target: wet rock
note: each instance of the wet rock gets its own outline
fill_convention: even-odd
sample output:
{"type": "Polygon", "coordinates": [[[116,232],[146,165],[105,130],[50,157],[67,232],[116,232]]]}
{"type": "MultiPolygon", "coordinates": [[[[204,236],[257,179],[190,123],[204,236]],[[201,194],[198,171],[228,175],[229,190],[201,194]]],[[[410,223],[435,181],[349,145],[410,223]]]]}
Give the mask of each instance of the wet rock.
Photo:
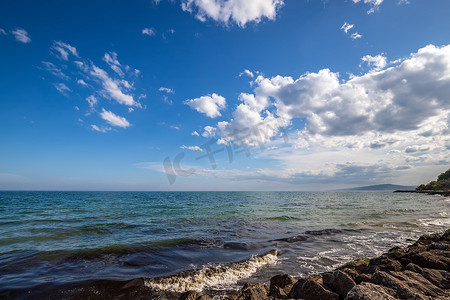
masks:
{"type": "Polygon", "coordinates": [[[354,280],[359,276],[358,272],[352,269],[346,268],[342,269],[342,271],[348,275],[354,280]]]}
{"type": "Polygon", "coordinates": [[[322,278],[323,284],[330,288],[332,288],[334,280],[333,273],[334,272],[326,272],[322,274],[322,278]]]}
{"type": "Polygon", "coordinates": [[[321,284],[318,282],[314,280],[309,279],[302,285],[303,298],[307,300],[335,300],[339,299],[339,295],[331,291],[326,288],[321,284]]]}
{"type": "Polygon", "coordinates": [[[270,291],[269,295],[275,298],[276,299],[287,299],[288,297],[286,293],[282,288],[275,286],[270,286],[270,291]]]}
{"type": "Polygon", "coordinates": [[[306,281],[306,279],[302,278],[300,278],[292,287],[290,292],[288,295],[289,299],[290,298],[298,299],[303,298],[303,288],[302,290],[303,285],[306,281]]]}
{"type": "Polygon", "coordinates": [[[347,294],[356,284],[352,278],[347,274],[340,270],[336,270],[338,271],[333,272],[333,282],[332,284],[333,290],[337,292],[341,298],[345,298],[347,294]]]}
{"type": "Polygon", "coordinates": [[[255,284],[247,283],[244,286],[237,294],[229,296],[228,299],[233,300],[259,300],[268,299],[268,292],[265,285],[264,285],[260,283],[255,284]]]}
{"type": "Polygon", "coordinates": [[[272,291],[272,286],[277,287],[283,289],[286,295],[287,296],[290,292],[293,286],[297,281],[295,278],[287,274],[281,274],[283,275],[278,275],[271,278],[270,283],[270,288],[272,291]]]}
{"type": "Polygon", "coordinates": [[[370,283],[366,282],[356,286],[350,290],[345,299],[346,300],[392,300],[397,299],[391,295],[396,293],[395,292],[386,288],[370,283]]]}
{"type": "Polygon", "coordinates": [[[188,291],[184,293],[179,297],[179,300],[198,300],[196,299],[201,297],[201,296],[198,292],[192,291],[188,291]]]}

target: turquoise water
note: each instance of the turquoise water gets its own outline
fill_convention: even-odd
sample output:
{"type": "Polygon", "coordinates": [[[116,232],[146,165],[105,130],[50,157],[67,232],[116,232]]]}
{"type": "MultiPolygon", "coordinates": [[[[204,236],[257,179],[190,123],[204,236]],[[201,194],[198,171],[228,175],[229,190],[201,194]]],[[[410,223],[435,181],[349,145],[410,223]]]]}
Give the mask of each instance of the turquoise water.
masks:
{"type": "Polygon", "coordinates": [[[401,194],[389,192],[0,192],[0,291],[19,289],[30,289],[50,284],[56,286],[69,283],[107,278],[121,280],[143,277],[151,278],[175,275],[186,270],[200,270],[222,264],[232,269],[232,263],[246,260],[276,248],[280,253],[275,261],[252,262],[251,266],[233,266],[239,269],[228,280],[209,282],[200,289],[232,289],[243,280],[267,281],[274,273],[286,272],[297,275],[328,270],[346,261],[363,256],[374,256],[388,249],[395,244],[405,244],[422,234],[447,229],[450,224],[450,202],[446,197],[418,194],[401,194]]]}

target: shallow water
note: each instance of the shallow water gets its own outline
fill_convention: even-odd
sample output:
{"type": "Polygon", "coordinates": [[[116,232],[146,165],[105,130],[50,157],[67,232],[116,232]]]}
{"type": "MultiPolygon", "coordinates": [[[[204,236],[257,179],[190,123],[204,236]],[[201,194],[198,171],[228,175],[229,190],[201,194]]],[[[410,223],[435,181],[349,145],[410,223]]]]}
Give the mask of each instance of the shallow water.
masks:
{"type": "MultiPolygon", "coordinates": [[[[385,192],[0,192],[0,291],[16,289],[30,289],[47,284],[58,285],[88,280],[105,279],[125,280],[140,277],[151,278],[176,275],[184,271],[198,271],[173,278],[157,288],[177,290],[174,286],[188,276],[195,277],[198,284],[188,288],[209,291],[234,289],[245,280],[265,282],[275,274],[286,272],[296,276],[328,270],[357,257],[378,255],[394,245],[403,245],[423,234],[447,229],[450,225],[450,201],[442,196],[385,192]],[[251,258],[273,249],[278,249],[278,257],[265,256],[261,259],[251,258]]],[[[146,284],[153,287],[158,279],[149,279],[146,284]]]]}

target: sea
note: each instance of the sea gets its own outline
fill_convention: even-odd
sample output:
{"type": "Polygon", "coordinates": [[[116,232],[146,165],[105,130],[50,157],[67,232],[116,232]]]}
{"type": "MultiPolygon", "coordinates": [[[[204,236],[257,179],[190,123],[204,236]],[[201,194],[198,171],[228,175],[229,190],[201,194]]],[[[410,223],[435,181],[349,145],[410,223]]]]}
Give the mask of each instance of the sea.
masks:
{"type": "Polygon", "coordinates": [[[293,192],[34,192],[9,192],[0,192],[0,295],[10,295],[18,291],[29,292],[77,283],[107,279],[123,281],[135,278],[145,278],[145,285],[153,289],[179,292],[194,290],[213,295],[221,295],[237,289],[246,281],[267,283],[273,275],[284,273],[299,276],[331,270],[349,261],[359,258],[377,256],[395,246],[408,245],[423,234],[443,231],[450,228],[450,199],[443,196],[385,191],[293,192]]]}

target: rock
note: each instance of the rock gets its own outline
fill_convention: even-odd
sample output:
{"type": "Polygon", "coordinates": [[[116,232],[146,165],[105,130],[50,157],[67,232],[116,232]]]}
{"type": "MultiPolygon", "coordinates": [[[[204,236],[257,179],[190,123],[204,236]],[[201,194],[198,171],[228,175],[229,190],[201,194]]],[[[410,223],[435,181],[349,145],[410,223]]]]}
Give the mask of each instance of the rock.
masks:
{"type": "Polygon", "coordinates": [[[363,282],[370,282],[372,279],[372,274],[363,274],[365,273],[358,275],[359,276],[355,279],[355,283],[358,284],[362,283],[363,282]]]}
{"type": "Polygon", "coordinates": [[[236,294],[229,297],[228,298],[228,299],[233,300],[259,300],[268,299],[268,293],[264,284],[258,283],[256,284],[246,283],[242,289],[236,294]]]}
{"type": "Polygon", "coordinates": [[[432,269],[424,268],[421,274],[425,278],[433,284],[438,287],[442,289],[450,289],[450,273],[446,271],[440,270],[441,271],[432,269]]]}
{"type": "Polygon", "coordinates": [[[396,292],[395,296],[400,298],[413,299],[428,299],[429,296],[433,297],[440,296],[444,296],[446,293],[433,285],[419,274],[407,270],[403,272],[391,272],[391,274],[381,271],[376,272],[373,276],[372,283],[378,284],[386,287],[395,291],[396,292]]]}
{"type": "Polygon", "coordinates": [[[344,272],[340,270],[336,270],[333,274],[333,281],[332,285],[333,289],[334,290],[338,293],[341,298],[345,298],[347,294],[356,284],[352,278],[347,274],[344,272]]]}
{"type": "Polygon", "coordinates": [[[330,288],[332,288],[334,280],[333,273],[334,272],[326,272],[322,274],[322,278],[323,284],[330,288]]]}
{"type": "Polygon", "coordinates": [[[311,279],[309,279],[302,285],[303,298],[307,300],[335,300],[339,299],[339,295],[325,288],[323,285],[316,281],[311,279]]]}
{"type": "Polygon", "coordinates": [[[287,295],[285,291],[281,288],[273,285],[270,286],[270,291],[269,295],[277,299],[287,299],[287,295]]]}
{"type": "Polygon", "coordinates": [[[417,254],[412,257],[413,262],[418,265],[424,268],[428,268],[435,269],[450,271],[450,258],[443,256],[437,254],[437,253],[427,251],[429,252],[422,252],[417,254]]]}
{"type": "Polygon", "coordinates": [[[302,289],[303,285],[306,281],[306,279],[302,278],[300,278],[292,287],[290,292],[288,295],[289,299],[290,298],[298,299],[303,298],[303,291],[302,289]]]}
{"type": "Polygon", "coordinates": [[[421,274],[423,270],[422,269],[422,268],[417,265],[413,263],[409,263],[405,268],[405,270],[407,270],[421,274]]]}
{"type": "Polygon", "coordinates": [[[394,294],[395,292],[371,283],[365,282],[356,286],[350,290],[345,299],[346,300],[392,300],[396,299],[390,294],[392,293],[394,294]]]}
{"type": "Polygon", "coordinates": [[[365,272],[372,273],[376,272],[377,271],[399,271],[403,268],[402,264],[398,261],[390,258],[384,255],[377,258],[371,260],[365,272]]]}
{"type": "Polygon", "coordinates": [[[358,277],[359,273],[356,271],[352,269],[346,268],[342,269],[342,271],[348,275],[354,280],[358,277]]]}
{"type": "Polygon", "coordinates": [[[270,288],[272,291],[272,286],[277,287],[283,289],[286,295],[289,294],[293,286],[297,281],[295,278],[287,274],[281,274],[283,275],[278,275],[271,278],[270,283],[270,288]]]}
{"type": "Polygon", "coordinates": [[[364,270],[368,265],[370,261],[368,258],[364,258],[362,259],[358,259],[350,262],[346,264],[339,268],[340,269],[348,268],[349,269],[355,270],[359,274],[363,272],[364,270]]]}
{"type": "Polygon", "coordinates": [[[198,300],[196,299],[202,296],[197,292],[193,291],[192,291],[188,291],[181,294],[181,296],[177,299],[182,300],[198,300]]]}
{"type": "Polygon", "coordinates": [[[199,297],[195,300],[212,300],[211,297],[210,297],[206,295],[203,295],[199,297]]]}

